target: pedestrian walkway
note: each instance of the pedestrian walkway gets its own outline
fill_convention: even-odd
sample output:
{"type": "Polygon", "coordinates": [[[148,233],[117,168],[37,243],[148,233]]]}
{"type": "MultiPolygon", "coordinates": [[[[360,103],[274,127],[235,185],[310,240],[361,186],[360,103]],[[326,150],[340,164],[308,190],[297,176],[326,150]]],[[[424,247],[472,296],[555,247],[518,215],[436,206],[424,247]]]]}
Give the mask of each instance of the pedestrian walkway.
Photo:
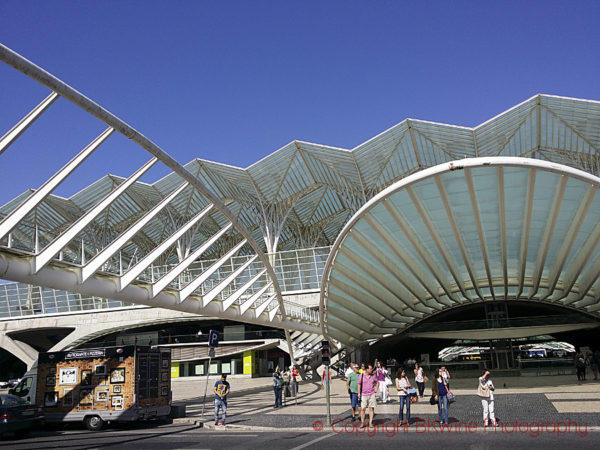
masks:
{"type": "MultiPolygon", "coordinates": [[[[600,381],[577,382],[573,376],[521,377],[493,378],[496,389],[495,409],[498,418],[506,423],[510,421],[556,423],[570,421],[596,427],[600,425],[600,381]]],[[[326,410],[325,392],[321,388],[320,383],[306,382],[301,384],[297,398],[287,398],[284,408],[273,409],[274,397],[271,378],[237,379],[228,379],[231,385],[231,393],[228,400],[227,423],[230,428],[242,427],[288,429],[312,429],[318,421],[325,422],[326,410]]],[[[209,379],[204,418],[201,417],[205,378],[198,377],[173,381],[173,398],[176,403],[186,403],[189,421],[201,421],[211,425],[214,412],[212,387],[216,381],[216,377],[209,379]]],[[[458,399],[449,407],[450,416],[455,423],[482,422],[481,403],[476,395],[477,379],[457,379],[451,381],[451,389],[458,399]]],[[[345,381],[341,379],[333,379],[331,392],[331,418],[340,422],[348,421],[350,417],[349,401],[345,381]]],[[[395,387],[390,387],[391,402],[384,405],[379,403],[375,409],[375,423],[396,422],[399,407],[395,387]]],[[[413,420],[434,420],[437,416],[437,406],[429,404],[430,389],[427,385],[424,398],[410,407],[413,420]]]]}

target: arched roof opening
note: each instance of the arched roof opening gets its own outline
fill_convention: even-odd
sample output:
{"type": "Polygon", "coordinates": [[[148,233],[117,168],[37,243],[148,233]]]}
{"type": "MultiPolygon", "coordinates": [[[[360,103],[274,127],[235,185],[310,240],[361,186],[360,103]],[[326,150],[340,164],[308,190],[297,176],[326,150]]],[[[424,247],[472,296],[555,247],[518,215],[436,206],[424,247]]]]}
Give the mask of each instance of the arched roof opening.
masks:
{"type": "Polygon", "coordinates": [[[321,293],[321,323],[324,334],[350,346],[369,340],[397,334],[422,321],[445,310],[476,302],[521,301],[544,302],[581,311],[600,318],[600,196],[596,195],[600,181],[598,177],[564,165],[531,159],[508,157],[490,157],[458,160],[420,171],[390,186],[364,205],[347,224],[337,238],[325,267],[321,293]]]}

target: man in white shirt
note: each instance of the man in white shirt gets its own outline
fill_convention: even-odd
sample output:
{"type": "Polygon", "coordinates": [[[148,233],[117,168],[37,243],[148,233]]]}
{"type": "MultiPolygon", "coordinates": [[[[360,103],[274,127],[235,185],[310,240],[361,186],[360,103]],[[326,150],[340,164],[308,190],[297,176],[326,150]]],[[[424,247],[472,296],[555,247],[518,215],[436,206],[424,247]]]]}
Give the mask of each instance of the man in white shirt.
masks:
{"type": "Polygon", "coordinates": [[[345,372],[345,378],[348,379],[348,375],[354,372],[354,366],[357,365],[353,362],[351,362],[348,369],[345,372]]]}
{"type": "Polygon", "coordinates": [[[440,371],[440,373],[446,384],[449,389],[449,380],[451,377],[446,367],[445,366],[441,366],[440,371]]]}

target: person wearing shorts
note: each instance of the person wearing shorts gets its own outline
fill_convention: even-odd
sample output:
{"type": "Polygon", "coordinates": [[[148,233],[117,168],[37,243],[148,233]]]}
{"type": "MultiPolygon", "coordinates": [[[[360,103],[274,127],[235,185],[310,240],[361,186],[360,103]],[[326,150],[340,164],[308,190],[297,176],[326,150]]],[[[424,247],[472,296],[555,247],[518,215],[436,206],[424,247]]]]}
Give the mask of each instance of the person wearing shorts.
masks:
{"type": "Polygon", "coordinates": [[[360,402],[358,392],[358,381],[360,376],[357,364],[351,363],[352,372],[348,373],[347,378],[347,387],[350,398],[351,406],[352,419],[353,423],[360,415],[360,402]]]}
{"type": "Polygon", "coordinates": [[[365,373],[360,375],[358,382],[358,391],[361,402],[361,408],[360,412],[361,418],[361,426],[365,427],[365,416],[368,409],[369,414],[369,426],[373,426],[374,409],[376,405],[376,394],[379,383],[376,376],[373,373],[373,365],[369,363],[365,373]]]}

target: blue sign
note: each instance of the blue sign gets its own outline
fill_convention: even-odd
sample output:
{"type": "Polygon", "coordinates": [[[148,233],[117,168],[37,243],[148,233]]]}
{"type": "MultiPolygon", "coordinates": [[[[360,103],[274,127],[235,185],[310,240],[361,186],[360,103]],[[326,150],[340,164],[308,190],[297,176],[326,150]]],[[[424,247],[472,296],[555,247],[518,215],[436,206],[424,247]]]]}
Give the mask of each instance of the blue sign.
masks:
{"type": "Polygon", "coordinates": [[[211,330],[210,329],[209,336],[209,346],[212,347],[218,347],[219,339],[219,334],[217,331],[211,330]]]}

